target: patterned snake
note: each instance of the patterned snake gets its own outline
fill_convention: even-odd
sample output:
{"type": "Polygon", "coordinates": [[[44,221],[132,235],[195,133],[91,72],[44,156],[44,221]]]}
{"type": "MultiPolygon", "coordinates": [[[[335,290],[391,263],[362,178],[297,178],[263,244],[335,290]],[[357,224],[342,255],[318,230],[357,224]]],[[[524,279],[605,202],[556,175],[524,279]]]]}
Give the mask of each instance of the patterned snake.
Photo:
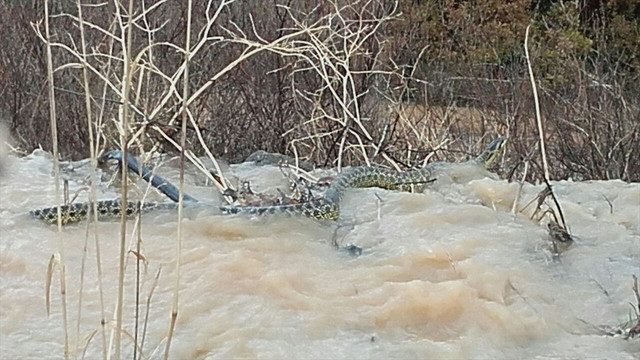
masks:
{"type": "MultiPolygon", "coordinates": [[[[449,163],[443,162],[435,162],[420,170],[395,171],[380,167],[361,166],[348,169],[343,172],[334,180],[321,198],[298,204],[267,206],[221,206],[209,203],[199,202],[194,198],[185,194],[183,204],[184,208],[205,208],[213,214],[276,214],[281,213],[304,216],[316,219],[336,219],[339,215],[339,204],[345,192],[351,188],[377,187],[395,190],[408,191],[413,186],[420,190],[428,183],[432,181],[431,176],[434,170],[449,163]]],[[[120,217],[123,210],[130,216],[136,215],[139,211],[146,212],[157,209],[178,209],[178,190],[175,186],[156,175],[152,175],[151,171],[143,166],[139,167],[137,162],[133,156],[129,155],[127,159],[127,167],[137,173],[141,173],[144,180],[151,181],[152,185],[169,197],[174,202],[158,203],[141,203],[130,201],[123,208],[121,200],[103,200],[96,203],[99,218],[111,218],[120,217]]],[[[91,205],[87,202],[60,206],[63,224],[81,221],[89,216],[91,205]]],[[[482,154],[469,162],[488,167],[499,154],[507,141],[504,137],[499,137],[492,141],[482,154]]],[[[35,216],[48,223],[57,223],[57,206],[29,211],[31,215],[35,216]]],[[[106,157],[122,161],[121,152],[110,152],[106,157]]]]}

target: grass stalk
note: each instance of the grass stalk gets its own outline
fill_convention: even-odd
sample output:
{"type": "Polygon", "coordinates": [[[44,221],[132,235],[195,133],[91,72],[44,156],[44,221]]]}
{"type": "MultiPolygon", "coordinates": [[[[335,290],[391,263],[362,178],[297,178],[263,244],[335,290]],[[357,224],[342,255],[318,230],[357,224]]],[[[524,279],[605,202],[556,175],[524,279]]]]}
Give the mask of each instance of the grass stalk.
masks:
{"type": "MultiPolygon", "coordinates": [[[[103,276],[101,262],[101,255],[99,239],[98,224],[98,217],[95,204],[93,207],[94,225],[94,236],[96,256],[96,266],[98,281],[98,289],[99,293],[101,317],[100,320],[102,344],[103,344],[103,360],[107,360],[109,347],[107,346],[105,309],[103,285],[103,276]]],[[[99,148],[102,123],[106,105],[108,84],[105,82],[103,86],[101,101],[98,114],[96,128],[96,149],[99,148]]],[[[109,37],[109,50],[105,73],[108,76],[112,68],[112,57],[114,46],[114,39],[109,37]]],[[[115,16],[109,29],[110,32],[115,29],[116,21],[115,16]]]]}
{"type": "Polygon", "coordinates": [[[185,67],[183,75],[183,93],[182,120],[180,146],[181,146],[180,159],[179,192],[178,217],[175,262],[175,280],[172,305],[170,325],[164,356],[165,360],[169,358],[170,345],[172,341],[179,310],[180,265],[181,260],[182,240],[182,222],[183,214],[184,180],[185,148],[186,144],[186,132],[188,117],[187,111],[189,94],[189,69],[190,47],[191,20],[192,10],[192,0],[189,0],[187,6],[186,40],[184,58],[185,56],[185,67]]]}
{"type": "Polygon", "coordinates": [[[144,321],[141,341],[140,346],[140,351],[141,357],[143,352],[149,317],[151,301],[153,294],[157,286],[158,282],[161,272],[162,268],[160,267],[157,271],[150,289],[149,293],[147,297],[145,311],[145,317],[144,321]]]}
{"type": "Polygon", "coordinates": [[[545,142],[543,125],[541,116],[540,107],[537,89],[532,67],[529,53],[528,46],[529,32],[531,25],[528,25],[526,29],[524,45],[525,55],[527,62],[528,71],[532,89],[533,94],[536,117],[536,121],[538,130],[540,145],[540,151],[542,160],[544,176],[545,179],[548,183],[550,181],[548,165],[546,154],[545,142]]]}
{"type": "Polygon", "coordinates": [[[544,180],[550,192],[552,198],[558,210],[559,215],[562,222],[562,227],[566,230],[567,227],[561,207],[555,195],[551,186],[548,163],[547,161],[543,126],[537,89],[532,67],[528,49],[528,44],[529,32],[531,25],[528,25],[526,29],[524,47],[529,76],[531,83],[534,101],[538,131],[540,143],[540,150],[543,166],[544,180]]]}
{"type": "Polygon", "coordinates": [[[49,1],[45,0],[44,8],[45,12],[45,16],[44,20],[45,24],[47,71],[51,133],[55,187],[57,210],[57,219],[60,261],[60,284],[62,312],[62,317],[64,337],[64,358],[69,359],[69,348],[67,314],[66,285],[66,277],[64,251],[64,242],[61,235],[62,229],[62,223],[60,195],[59,155],[58,148],[57,122],[55,100],[55,88],[53,74],[53,68],[49,24],[49,1]]]}
{"type": "MultiPolygon", "coordinates": [[[[140,256],[137,256],[136,263],[136,283],[135,304],[134,347],[133,360],[139,359],[143,357],[143,348],[147,322],[145,317],[144,328],[142,334],[142,339],[139,343],[140,329],[140,293],[141,289],[140,272],[140,256]],[[140,350],[138,353],[138,346],[140,343],[140,350]]],[[[153,69],[153,32],[147,19],[147,15],[146,2],[143,0],[141,4],[143,13],[141,18],[147,35],[147,46],[148,62],[153,69]]],[[[147,72],[146,75],[145,91],[143,103],[143,111],[148,120],[149,109],[151,82],[151,72],[147,72]]],[[[141,229],[142,223],[140,210],[138,215],[137,238],[136,250],[138,255],[141,255],[141,246],[142,242],[141,229]]],[[[146,132],[146,127],[142,127],[141,131],[146,132]]],[[[147,186],[147,193],[150,189],[150,186],[147,186]]],[[[141,84],[143,79],[141,76],[140,82],[141,84]]],[[[137,95],[139,100],[140,95],[139,92],[137,95]]],[[[141,168],[139,176],[141,176],[142,169],[141,168]]],[[[148,307],[147,309],[147,318],[148,316],[148,307]]],[[[141,152],[145,151],[142,148],[141,152]]],[[[144,134],[141,136],[144,138],[144,134]]]]}
{"type": "Polygon", "coordinates": [[[137,358],[138,339],[139,319],[140,290],[140,268],[141,256],[140,258],[141,250],[142,236],[141,236],[142,202],[140,202],[138,206],[139,211],[136,219],[137,221],[137,227],[136,232],[137,236],[136,247],[136,278],[135,301],[135,307],[134,340],[133,359],[136,360],[137,358]]]}
{"type": "MultiPolygon", "coordinates": [[[[132,22],[133,16],[133,0],[129,0],[128,9],[127,31],[125,44],[126,48],[124,56],[123,93],[123,104],[121,108],[122,117],[120,118],[121,132],[120,137],[123,159],[127,159],[128,147],[128,129],[129,125],[128,121],[129,113],[130,92],[132,84],[132,77],[133,65],[131,62],[131,52],[133,37],[133,26],[132,22]]],[[[126,211],[121,211],[120,244],[118,279],[118,290],[116,310],[116,321],[115,348],[114,355],[116,360],[120,359],[123,310],[124,300],[125,251],[126,243],[126,235],[127,215],[126,211]]],[[[121,199],[123,208],[127,203],[127,186],[128,174],[126,162],[122,161],[121,166],[122,179],[121,186],[121,199]]]]}
{"type": "Polygon", "coordinates": [[[516,214],[518,210],[518,205],[524,184],[526,180],[527,175],[529,166],[529,164],[528,160],[524,160],[524,168],[522,177],[520,182],[519,183],[518,187],[512,207],[511,211],[513,215],[517,215],[516,214]]]}
{"type": "Polygon", "coordinates": [[[80,341],[80,335],[82,312],[82,302],[83,298],[84,282],[86,266],[86,262],[88,251],[88,246],[89,234],[91,222],[89,216],[85,229],[85,240],[83,246],[81,263],[79,284],[78,295],[77,316],[76,323],[76,347],[75,354],[74,358],[78,359],[78,353],[80,341]]]}
{"type": "MultiPolygon", "coordinates": [[[[89,84],[89,77],[87,67],[86,43],[81,1],[77,0],[78,16],[78,23],[81,41],[81,47],[83,62],[83,83],[89,140],[89,147],[91,163],[90,176],[91,177],[90,186],[89,200],[91,204],[91,212],[87,223],[80,276],[79,294],[76,332],[76,343],[79,344],[80,328],[82,313],[82,303],[85,271],[89,234],[89,230],[92,223],[90,215],[94,215],[94,235],[96,238],[96,244],[98,235],[97,224],[96,191],[97,178],[96,173],[97,163],[92,116],[91,103],[91,96],[89,84]]],[[[103,347],[102,352],[104,360],[106,360],[106,340],[104,332],[104,327],[102,327],[103,347]]]]}

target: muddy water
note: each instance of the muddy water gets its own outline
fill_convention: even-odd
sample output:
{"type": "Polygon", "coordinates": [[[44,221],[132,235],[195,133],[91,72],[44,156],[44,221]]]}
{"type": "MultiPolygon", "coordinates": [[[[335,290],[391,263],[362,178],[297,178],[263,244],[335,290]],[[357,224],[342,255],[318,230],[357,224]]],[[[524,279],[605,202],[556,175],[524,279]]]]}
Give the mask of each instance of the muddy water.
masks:
{"type": "MultiPolygon", "coordinates": [[[[577,244],[555,261],[550,255],[546,228],[530,221],[526,215],[513,216],[510,211],[517,186],[479,169],[461,165],[441,170],[437,182],[419,195],[374,189],[355,189],[344,198],[340,224],[285,217],[252,218],[194,213],[185,219],[179,315],[171,358],[355,359],[464,358],[588,358],[637,359],[640,354],[640,341],[601,336],[591,325],[616,325],[626,321],[632,300],[631,274],[640,275],[640,185],[615,181],[578,183],[563,181],[554,184],[577,244]],[[355,258],[330,246],[334,236],[341,245],[354,244],[363,248],[363,254],[355,258]]],[[[46,267],[51,255],[59,251],[58,240],[63,239],[67,272],[69,315],[69,340],[72,353],[84,347],[87,337],[100,328],[100,305],[92,234],[90,238],[79,336],[76,331],[78,315],[78,294],[86,223],[66,227],[62,233],[23,214],[29,209],[55,203],[50,159],[41,153],[22,158],[8,157],[0,186],[1,285],[0,352],[1,358],[60,358],[64,350],[59,289],[54,285],[51,314],[47,317],[44,297],[46,267]]],[[[163,354],[169,323],[174,270],[176,222],[174,213],[150,213],[142,218],[143,255],[149,263],[142,267],[141,316],[156,272],[162,269],[151,303],[143,353],[153,359],[163,354]]],[[[98,226],[101,247],[106,318],[111,320],[116,299],[119,229],[117,222],[102,222],[98,226]]],[[[279,169],[242,164],[232,168],[237,177],[251,180],[255,191],[271,191],[288,187],[279,169]]],[[[135,258],[130,254],[126,274],[124,329],[133,335],[135,307],[135,258]]],[[[188,191],[196,197],[220,202],[220,198],[193,172],[187,177],[188,191]]],[[[72,193],[86,183],[86,166],[69,173],[72,193]]],[[[87,347],[87,358],[100,358],[103,341],[99,330],[87,347]]],[[[523,203],[533,198],[542,187],[527,184],[524,189],[523,203]]],[[[101,185],[99,198],[116,198],[116,190],[101,185]]],[[[177,170],[169,164],[158,170],[176,181],[177,170]]],[[[131,358],[132,342],[123,336],[124,355],[131,358]]],[[[158,194],[150,194],[149,199],[162,199],[158,194]]]]}

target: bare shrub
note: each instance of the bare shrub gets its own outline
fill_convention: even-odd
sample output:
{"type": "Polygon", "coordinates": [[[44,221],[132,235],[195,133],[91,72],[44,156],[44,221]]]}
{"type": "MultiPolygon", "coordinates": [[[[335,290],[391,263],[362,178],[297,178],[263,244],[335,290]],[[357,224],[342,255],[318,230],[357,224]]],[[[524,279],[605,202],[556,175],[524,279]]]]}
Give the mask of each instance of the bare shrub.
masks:
{"type": "MultiPolygon", "coordinates": [[[[307,32],[246,58],[209,84],[190,104],[191,115],[211,153],[236,162],[258,149],[301,156],[321,166],[372,161],[418,164],[436,149],[429,159],[457,159],[477,150],[481,141],[498,133],[508,134],[511,140],[504,165],[510,171],[537,146],[532,100],[527,82],[522,46],[525,27],[532,22],[531,59],[539,81],[542,113],[548,126],[547,140],[553,178],[638,180],[640,164],[638,128],[638,48],[639,44],[637,8],[618,0],[598,5],[571,2],[489,1],[485,2],[429,1],[318,2],[314,1],[272,2],[251,0],[230,2],[207,30],[208,39],[190,60],[190,88],[199,89],[239,56],[305,27],[328,25],[327,31],[307,32]],[[344,50],[345,39],[353,48],[344,50]]],[[[4,83],[2,109],[13,137],[26,149],[51,148],[47,111],[44,50],[31,26],[42,18],[41,1],[3,2],[0,13],[8,35],[0,49],[4,63],[0,75],[4,83]]],[[[182,55],[174,48],[154,45],[140,60],[134,79],[136,116],[132,122],[133,132],[146,128],[144,136],[136,138],[147,148],[173,152],[176,148],[158,130],[174,140],[178,138],[175,115],[180,106],[180,83],[171,91],[171,77],[182,62],[182,55]]],[[[70,52],[54,46],[57,115],[61,131],[61,156],[68,159],[88,156],[81,77],[77,58],[70,52]]],[[[186,8],[178,2],[136,2],[135,14],[142,14],[142,7],[152,10],[146,16],[136,18],[132,47],[135,54],[150,44],[176,43],[185,37],[186,8]]],[[[93,52],[88,62],[116,86],[121,80],[120,46],[113,46],[110,33],[117,34],[113,4],[86,7],[87,41],[93,52]]],[[[120,96],[110,89],[103,93],[104,80],[90,71],[90,84],[94,105],[102,104],[103,122],[98,124],[110,147],[117,143],[117,132],[112,120],[117,119],[120,96]]],[[[74,3],[53,1],[52,39],[75,49],[79,45],[74,3]]],[[[193,5],[193,38],[200,38],[207,24],[207,1],[193,5]]],[[[196,155],[204,154],[195,126],[188,124],[187,142],[196,155]]]]}

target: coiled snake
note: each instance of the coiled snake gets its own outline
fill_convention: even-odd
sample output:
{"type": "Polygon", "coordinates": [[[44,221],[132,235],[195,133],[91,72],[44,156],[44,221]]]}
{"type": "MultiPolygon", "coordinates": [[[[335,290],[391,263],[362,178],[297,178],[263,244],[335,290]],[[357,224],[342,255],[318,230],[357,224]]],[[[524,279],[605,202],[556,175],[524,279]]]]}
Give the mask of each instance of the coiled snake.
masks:
{"type": "MultiPolygon", "coordinates": [[[[430,163],[424,169],[403,171],[399,172],[379,167],[360,166],[351,168],[341,173],[331,184],[322,198],[302,203],[289,205],[261,206],[222,206],[198,201],[185,193],[183,205],[186,208],[205,208],[213,214],[274,214],[281,213],[305,216],[316,219],[338,219],[340,202],[345,192],[351,188],[377,187],[388,189],[407,191],[414,185],[419,190],[426,184],[432,181],[431,177],[435,169],[449,163],[442,162],[430,163]]],[[[157,203],[140,203],[132,201],[127,202],[124,207],[120,200],[102,200],[97,202],[97,210],[99,218],[111,218],[120,217],[122,211],[126,211],[127,215],[134,216],[140,211],[145,212],[157,209],[178,209],[178,189],[167,181],[156,175],[152,175],[151,171],[143,166],[140,167],[134,157],[129,155],[126,162],[128,167],[136,173],[141,173],[143,178],[175,202],[157,203]]],[[[87,202],[61,206],[62,224],[81,221],[89,216],[91,205],[87,202]]],[[[499,154],[506,142],[505,137],[499,137],[492,141],[482,154],[469,162],[488,167],[499,154]]],[[[44,208],[31,210],[30,214],[48,223],[57,223],[57,206],[44,208]]],[[[110,153],[105,157],[122,161],[122,156],[120,152],[116,151],[110,153]]]]}

